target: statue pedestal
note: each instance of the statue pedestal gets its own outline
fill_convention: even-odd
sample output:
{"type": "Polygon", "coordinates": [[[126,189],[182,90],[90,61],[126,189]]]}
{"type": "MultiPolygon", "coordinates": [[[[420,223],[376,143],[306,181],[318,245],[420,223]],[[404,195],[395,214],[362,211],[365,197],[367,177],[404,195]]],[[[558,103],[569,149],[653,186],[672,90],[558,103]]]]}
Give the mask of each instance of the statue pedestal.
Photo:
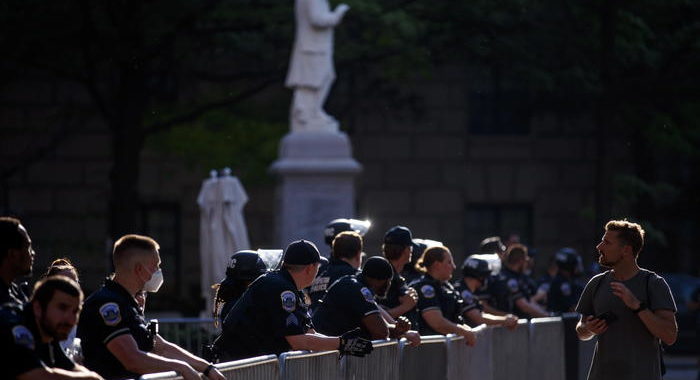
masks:
{"type": "Polygon", "coordinates": [[[277,207],[276,222],[276,243],[283,249],[292,241],[302,239],[313,241],[323,255],[327,255],[329,251],[324,243],[323,230],[328,222],[336,218],[351,218],[355,216],[354,177],[361,172],[362,167],[352,156],[350,141],[345,133],[332,131],[290,132],[282,139],[279,150],[279,159],[271,165],[270,171],[279,177],[276,198],[277,207]]]}

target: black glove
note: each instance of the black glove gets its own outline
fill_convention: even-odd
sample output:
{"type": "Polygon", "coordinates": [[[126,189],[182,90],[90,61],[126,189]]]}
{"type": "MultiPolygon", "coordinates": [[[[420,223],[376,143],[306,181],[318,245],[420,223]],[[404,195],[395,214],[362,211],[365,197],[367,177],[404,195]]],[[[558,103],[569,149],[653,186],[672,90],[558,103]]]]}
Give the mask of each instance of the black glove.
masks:
{"type": "Polygon", "coordinates": [[[362,357],[368,354],[373,350],[373,346],[371,340],[360,337],[361,332],[360,328],[356,328],[343,334],[340,338],[340,343],[339,347],[340,355],[342,356],[346,354],[362,357]]]}

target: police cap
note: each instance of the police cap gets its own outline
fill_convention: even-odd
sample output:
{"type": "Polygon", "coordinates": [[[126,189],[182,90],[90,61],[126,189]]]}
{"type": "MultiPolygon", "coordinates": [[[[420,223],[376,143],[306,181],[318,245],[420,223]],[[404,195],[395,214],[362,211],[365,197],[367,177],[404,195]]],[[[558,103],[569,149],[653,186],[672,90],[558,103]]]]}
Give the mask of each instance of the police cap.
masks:
{"type": "Polygon", "coordinates": [[[290,243],[287,247],[284,254],[283,261],[285,264],[296,265],[306,265],[321,262],[321,257],[317,248],[314,243],[303,239],[290,243]]]}
{"type": "Polygon", "coordinates": [[[383,257],[379,256],[373,256],[368,259],[365,263],[362,270],[363,275],[366,277],[379,280],[385,280],[393,277],[393,268],[389,261],[383,257]]]}
{"type": "Polygon", "coordinates": [[[394,244],[404,246],[409,246],[413,245],[411,231],[407,227],[401,226],[394,226],[386,232],[384,239],[384,244],[394,244]]]}

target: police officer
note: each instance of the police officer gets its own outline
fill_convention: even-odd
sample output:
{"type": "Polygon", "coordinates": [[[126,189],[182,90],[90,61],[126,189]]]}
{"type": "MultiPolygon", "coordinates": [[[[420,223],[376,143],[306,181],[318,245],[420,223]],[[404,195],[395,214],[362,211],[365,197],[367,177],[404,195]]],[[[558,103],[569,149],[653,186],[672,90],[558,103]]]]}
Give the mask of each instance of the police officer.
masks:
{"type": "Polygon", "coordinates": [[[251,282],[267,271],[267,267],[256,251],[247,250],[241,250],[231,256],[226,271],[226,278],[220,283],[215,285],[216,293],[214,300],[214,304],[213,317],[222,322],[227,314],[246,289],[251,282]]]}
{"type": "Polygon", "coordinates": [[[355,232],[361,236],[364,236],[371,226],[371,222],[354,219],[348,219],[343,218],[339,219],[335,219],[328,223],[324,230],[324,242],[330,247],[332,247],[332,243],[336,236],[342,232],[349,231],[355,232]]]}
{"type": "Polygon", "coordinates": [[[142,310],[135,300],[136,293],[142,290],[156,293],[163,283],[158,243],[150,237],[135,235],[125,235],[115,242],[113,252],[114,276],[105,280],[103,286],[86,299],[81,315],[77,335],[81,340],[84,362],[87,367],[110,379],[137,377],[141,374],[168,371],[175,371],[186,380],[200,379],[200,372],[210,379],[224,380],[223,375],[211,364],[193,355],[176,345],[167,341],[147,326],[142,310]]]}
{"type": "Polygon", "coordinates": [[[317,273],[321,256],[313,243],[303,240],[292,242],[286,249],[280,269],[268,273],[255,280],[244,293],[225,318],[222,333],[214,342],[214,350],[222,361],[232,360],[268,354],[279,354],[291,350],[310,350],[317,351],[338,349],[342,353],[363,356],[372,350],[371,341],[359,337],[359,330],[337,336],[324,336],[315,332],[300,290],[310,285],[317,273]]]}
{"type": "Polygon", "coordinates": [[[25,303],[28,299],[27,294],[17,282],[15,281],[21,277],[31,275],[35,253],[32,247],[32,242],[25,228],[18,219],[9,217],[0,217],[0,304],[10,302],[21,304],[25,303]]]}
{"type": "Polygon", "coordinates": [[[529,289],[523,273],[527,264],[528,257],[526,247],[520,244],[513,244],[507,250],[505,254],[504,265],[499,275],[491,288],[492,299],[496,308],[509,313],[513,313],[519,317],[524,318],[550,316],[539,305],[529,300],[529,289]]]}
{"type": "Polygon", "coordinates": [[[393,274],[393,269],[390,263],[383,257],[375,256],[367,260],[361,272],[356,275],[347,275],[334,282],[319,305],[313,317],[314,325],[318,332],[328,335],[338,335],[356,328],[361,328],[363,337],[374,340],[378,339],[397,338],[404,336],[413,344],[420,344],[420,337],[416,331],[409,331],[410,323],[407,319],[402,317],[395,325],[386,323],[382,317],[374,295],[384,296],[388,290],[393,274]]]}
{"type": "Polygon", "coordinates": [[[417,263],[417,269],[425,273],[422,278],[410,285],[417,291],[419,297],[417,309],[420,317],[419,324],[420,335],[451,334],[456,334],[464,337],[467,344],[473,346],[476,342],[476,337],[471,328],[463,323],[462,315],[464,311],[464,307],[462,299],[449,282],[455,267],[451,253],[446,246],[435,246],[426,249],[417,263]]]}
{"type": "Polygon", "coordinates": [[[483,307],[473,293],[478,289],[483,289],[487,288],[491,271],[488,261],[474,257],[468,257],[461,268],[463,277],[455,286],[455,289],[461,297],[463,301],[463,316],[467,324],[472,327],[475,327],[482,324],[504,326],[508,328],[513,329],[517,327],[518,318],[511,314],[503,316],[499,316],[484,312],[483,307]]]}
{"type": "Polygon", "coordinates": [[[580,264],[581,258],[573,248],[563,248],[555,253],[555,261],[558,267],[558,271],[550,285],[548,293],[548,306],[551,311],[558,314],[574,311],[576,305],[580,297],[583,287],[576,282],[577,268],[580,264]]]}
{"type": "Polygon", "coordinates": [[[325,294],[327,290],[335,281],[344,276],[357,274],[361,263],[363,246],[363,240],[360,234],[352,231],[345,231],[338,234],[334,239],[332,243],[332,256],[329,263],[323,272],[319,269],[319,273],[312,283],[309,289],[309,295],[311,299],[311,310],[314,311],[325,294]]]}
{"type": "Polygon", "coordinates": [[[12,379],[103,379],[99,375],[75,363],[67,357],[60,345],[60,341],[66,339],[77,321],[83,295],[78,284],[74,281],[63,276],[51,276],[41,280],[36,284],[32,299],[29,303],[22,305],[14,303],[6,303],[0,310],[0,344],[3,348],[3,354],[0,359],[4,375],[12,379]]]}
{"type": "Polygon", "coordinates": [[[411,232],[407,227],[401,226],[394,226],[386,232],[382,249],[383,255],[392,265],[394,272],[390,287],[385,298],[379,298],[378,302],[387,309],[387,312],[395,319],[402,315],[406,315],[412,323],[416,322],[417,318],[414,311],[418,297],[414,289],[409,287],[400,273],[406,263],[410,262],[413,248],[412,236],[411,232]],[[413,311],[413,316],[409,313],[413,311]]]}

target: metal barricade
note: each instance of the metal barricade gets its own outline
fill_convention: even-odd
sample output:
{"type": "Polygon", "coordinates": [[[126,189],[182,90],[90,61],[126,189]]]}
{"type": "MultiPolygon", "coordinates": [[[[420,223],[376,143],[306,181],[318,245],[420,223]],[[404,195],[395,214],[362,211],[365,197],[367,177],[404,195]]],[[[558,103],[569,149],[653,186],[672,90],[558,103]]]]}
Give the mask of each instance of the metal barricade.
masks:
{"type": "Polygon", "coordinates": [[[310,380],[318,379],[319,380],[333,380],[342,379],[340,368],[339,351],[333,351],[312,352],[302,351],[294,351],[283,353],[279,357],[280,365],[280,380],[295,380],[299,379],[310,380]]]}
{"type": "Polygon", "coordinates": [[[403,338],[400,343],[401,353],[400,367],[401,380],[423,380],[427,379],[436,380],[443,380],[447,378],[447,351],[446,336],[440,335],[433,335],[431,336],[421,336],[421,345],[417,347],[408,346],[407,342],[403,338]]]}
{"type": "Polygon", "coordinates": [[[463,337],[451,334],[447,336],[447,380],[465,380],[469,379],[488,380],[493,380],[493,374],[492,329],[485,325],[481,325],[473,330],[477,338],[477,343],[474,347],[467,346],[463,337]]]}
{"type": "Polygon", "coordinates": [[[561,317],[552,317],[550,318],[534,318],[530,320],[529,343],[529,370],[528,377],[532,380],[560,380],[565,378],[565,357],[564,334],[564,326],[561,317]]]}
{"type": "Polygon", "coordinates": [[[217,367],[228,380],[278,380],[280,371],[278,359],[276,355],[262,356],[218,364],[217,367]]]}
{"type": "Polygon", "coordinates": [[[492,363],[494,380],[504,380],[523,379],[527,378],[528,370],[529,340],[529,329],[527,320],[522,319],[518,321],[518,327],[512,331],[502,327],[493,328],[493,358],[492,363]]]}
{"type": "Polygon", "coordinates": [[[364,380],[375,379],[398,380],[400,373],[400,350],[399,341],[395,340],[375,340],[373,343],[373,349],[372,353],[364,357],[345,356],[341,365],[343,367],[342,371],[346,380],[364,380]]]}
{"type": "Polygon", "coordinates": [[[196,355],[201,357],[203,352],[203,345],[210,344],[219,333],[219,329],[215,328],[213,322],[213,318],[158,318],[159,333],[162,337],[171,342],[196,355]]]}

